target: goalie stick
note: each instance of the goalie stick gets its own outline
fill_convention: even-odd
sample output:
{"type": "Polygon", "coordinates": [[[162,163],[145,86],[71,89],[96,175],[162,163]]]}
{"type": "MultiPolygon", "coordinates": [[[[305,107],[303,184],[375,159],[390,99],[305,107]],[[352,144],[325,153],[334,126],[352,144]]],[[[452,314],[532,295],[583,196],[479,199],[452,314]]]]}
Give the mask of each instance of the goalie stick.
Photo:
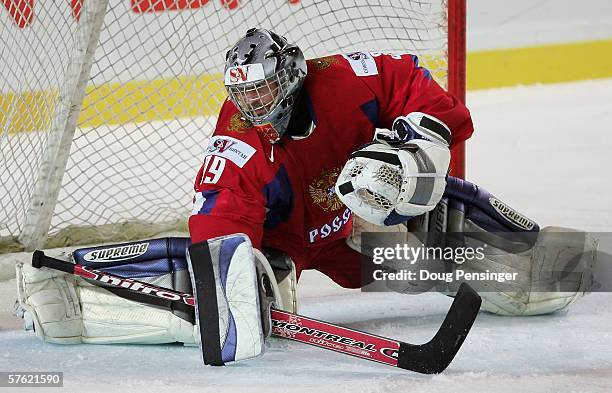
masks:
{"type": "MultiPolygon", "coordinates": [[[[378,336],[272,308],[271,313],[273,335],[357,357],[424,374],[433,374],[443,372],[453,359],[467,336],[480,309],[481,298],[468,284],[464,283],[460,286],[450,309],[436,335],[428,343],[417,345],[378,336]]],[[[33,253],[32,266],[36,268],[45,267],[61,271],[112,286],[123,288],[140,293],[194,306],[196,301],[192,295],[115,275],[81,265],[68,262],[47,256],[38,250],[33,253]]]]}

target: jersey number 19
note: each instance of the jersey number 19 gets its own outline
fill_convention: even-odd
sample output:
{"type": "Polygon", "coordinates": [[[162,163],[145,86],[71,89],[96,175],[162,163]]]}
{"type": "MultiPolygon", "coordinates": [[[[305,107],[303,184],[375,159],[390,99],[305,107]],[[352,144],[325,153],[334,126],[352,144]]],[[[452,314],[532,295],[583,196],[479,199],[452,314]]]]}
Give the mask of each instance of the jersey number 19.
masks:
{"type": "Polygon", "coordinates": [[[224,169],[226,164],[226,158],[210,155],[205,157],[202,174],[201,180],[201,184],[213,184],[217,183],[224,169]]]}

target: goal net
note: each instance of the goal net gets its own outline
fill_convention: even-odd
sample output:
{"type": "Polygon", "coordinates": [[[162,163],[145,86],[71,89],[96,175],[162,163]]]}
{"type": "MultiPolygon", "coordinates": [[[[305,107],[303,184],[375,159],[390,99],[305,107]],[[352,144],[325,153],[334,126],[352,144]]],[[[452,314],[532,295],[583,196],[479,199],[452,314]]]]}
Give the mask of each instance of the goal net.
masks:
{"type": "Polygon", "coordinates": [[[0,253],[79,244],[130,240],[173,230],[185,231],[192,200],[192,185],[208,137],[213,131],[218,110],[226,95],[221,78],[226,50],[252,26],[272,29],[300,45],[307,58],[358,50],[415,53],[440,83],[462,96],[461,69],[465,59],[452,60],[455,49],[449,41],[449,22],[452,34],[466,26],[452,19],[454,4],[465,5],[465,0],[87,0],[55,1],[5,0],[0,8],[0,169],[0,253]]]}

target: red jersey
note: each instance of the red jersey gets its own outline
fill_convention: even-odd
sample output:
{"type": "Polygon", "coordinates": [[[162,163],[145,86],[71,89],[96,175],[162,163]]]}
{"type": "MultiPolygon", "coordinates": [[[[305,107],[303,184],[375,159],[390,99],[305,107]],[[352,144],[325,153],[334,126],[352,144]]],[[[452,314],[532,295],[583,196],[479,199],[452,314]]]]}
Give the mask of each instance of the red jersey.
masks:
{"type": "Polygon", "coordinates": [[[226,100],[222,106],[214,134],[205,153],[205,161],[198,174],[195,185],[196,194],[193,214],[188,221],[193,243],[219,236],[240,232],[248,234],[255,248],[271,247],[284,251],[295,260],[298,255],[311,254],[314,250],[350,235],[352,226],[351,211],[343,205],[333,190],[336,178],[352,152],[372,140],[376,128],[390,128],[395,118],[416,111],[427,113],[443,121],[452,132],[452,145],[467,139],[473,132],[471,117],[466,107],[457,99],[443,90],[432,78],[426,69],[419,67],[416,56],[358,52],[346,55],[337,55],[308,61],[308,72],[302,90],[314,129],[310,136],[300,139],[285,135],[279,143],[273,145],[244,119],[232,101],[226,100]]]}

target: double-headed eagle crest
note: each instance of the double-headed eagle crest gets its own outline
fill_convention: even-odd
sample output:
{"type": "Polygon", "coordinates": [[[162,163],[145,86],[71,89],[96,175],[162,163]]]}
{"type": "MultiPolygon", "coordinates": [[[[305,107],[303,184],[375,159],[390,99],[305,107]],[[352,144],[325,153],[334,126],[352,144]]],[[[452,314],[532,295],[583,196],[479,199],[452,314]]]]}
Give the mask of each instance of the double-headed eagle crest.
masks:
{"type": "Polygon", "coordinates": [[[318,177],[313,180],[309,187],[309,193],[313,202],[325,212],[339,210],[343,205],[335,192],[334,186],[342,167],[335,167],[329,170],[324,169],[318,177]]]}

